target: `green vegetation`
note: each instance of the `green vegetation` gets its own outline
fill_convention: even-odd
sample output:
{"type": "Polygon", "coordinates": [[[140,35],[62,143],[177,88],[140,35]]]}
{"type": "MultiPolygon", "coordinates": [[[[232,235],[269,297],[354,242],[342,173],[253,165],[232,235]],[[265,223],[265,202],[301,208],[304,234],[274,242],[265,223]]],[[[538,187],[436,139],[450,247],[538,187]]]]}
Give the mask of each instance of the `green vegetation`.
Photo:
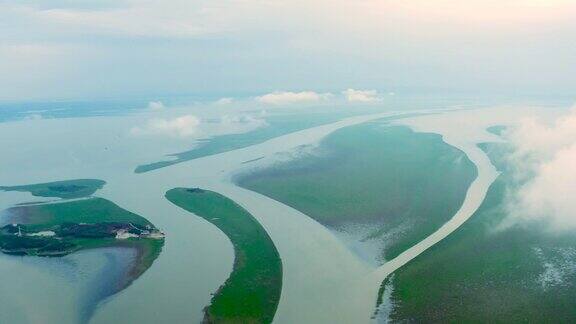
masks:
{"type": "Polygon", "coordinates": [[[227,235],[234,247],[235,253],[235,259],[232,274],[214,295],[209,306],[205,307],[205,314],[204,323],[271,323],[273,319],[279,302],[282,283],[282,264],[278,253],[272,241],[262,226],[245,210],[231,200],[217,193],[200,189],[192,189],[178,188],[167,191],[166,198],[176,205],[203,218],[216,226],[227,235]]]}
{"type": "Polygon", "coordinates": [[[66,199],[80,198],[89,196],[104,186],[105,181],[94,179],[79,179],[75,180],[70,180],[19,186],[0,186],[0,190],[9,191],[30,192],[32,195],[40,197],[54,197],[66,199]]]}
{"type": "Polygon", "coordinates": [[[462,204],[467,189],[476,175],[475,167],[462,152],[444,143],[439,135],[416,133],[405,127],[387,125],[380,122],[372,122],[338,130],[323,140],[316,154],[243,175],[236,179],[240,186],[263,194],[299,210],[329,228],[353,234],[359,242],[376,241],[379,250],[374,258],[381,262],[394,257],[433,232],[453,216],[462,204]]]}
{"type": "Polygon", "coordinates": [[[77,223],[64,223],[52,226],[46,226],[42,224],[29,225],[13,224],[6,225],[0,228],[0,249],[4,254],[38,256],[50,256],[55,257],[69,254],[86,247],[94,247],[98,245],[114,245],[114,239],[140,239],[163,238],[163,234],[149,225],[144,226],[130,223],[113,223],[104,222],[95,224],[77,223]]]}
{"type": "Polygon", "coordinates": [[[142,173],[165,167],[186,161],[246,147],[253,145],[262,143],[270,139],[290,133],[324,124],[334,122],[351,114],[342,113],[338,114],[333,113],[329,114],[308,114],[290,115],[274,116],[266,118],[267,126],[242,134],[232,134],[219,136],[200,142],[198,147],[191,150],[171,155],[171,159],[138,166],[135,170],[135,173],[142,173]]]}
{"type": "Polygon", "coordinates": [[[391,301],[394,307],[390,320],[400,322],[496,322],[505,323],[528,322],[572,322],[576,316],[576,239],[575,232],[553,233],[547,230],[544,221],[505,222],[508,216],[507,195],[513,193],[518,184],[510,166],[505,163],[509,148],[501,144],[484,144],[479,146],[486,151],[502,174],[491,187],[485,200],[477,212],[464,225],[451,235],[397,271],[392,280],[394,286],[391,301]]]}
{"type": "Polygon", "coordinates": [[[163,234],[144,218],[123,209],[109,201],[101,198],[90,198],[81,200],[47,204],[25,205],[10,208],[6,211],[9,218],[0,230],[0,248],[5,254],[44,256],[63,256],[79,250],[108,246],[125,245],[123,241],[132,241],[142,249],[152,248],[157,250],[154,255],[159,255],[161,245],[151,242],[158,239],[163,242],[163,234]]]}

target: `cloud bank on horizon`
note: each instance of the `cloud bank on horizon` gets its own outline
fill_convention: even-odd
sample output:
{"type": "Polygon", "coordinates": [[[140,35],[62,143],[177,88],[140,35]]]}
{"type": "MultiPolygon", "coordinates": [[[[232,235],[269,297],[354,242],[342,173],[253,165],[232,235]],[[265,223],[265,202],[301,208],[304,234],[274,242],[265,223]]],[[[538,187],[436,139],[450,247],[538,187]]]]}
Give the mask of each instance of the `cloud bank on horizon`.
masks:
{"type": "Polygon", "coordinates": [[[272,92],[279,89],[312,89],[319,94],[340,89],[386,89],[423,88],[452,90],[561,93],[574,92],[576,85],[576,76],[569,72],[576,64],[576,44],[568,40],[576,38],[576,2],[567,0],[508,0],[494,1],[416,0],[410,1],[278,0],[270,1],[248,0],[243,1],[129,0],[108,1],[32,0],[0,0],[0,100],[16,100],[46,98],[73,98],[186,93],[226,95],[238,93],[249,94],[272,92]]]}
{"type": "Polygon", "coordinates": [[[348,89],[342,92],[346,98],[348,102],[354,102],[380,102],[384,100],[378,93],[378,91],[374,90],[362,90],[348,89]]]}

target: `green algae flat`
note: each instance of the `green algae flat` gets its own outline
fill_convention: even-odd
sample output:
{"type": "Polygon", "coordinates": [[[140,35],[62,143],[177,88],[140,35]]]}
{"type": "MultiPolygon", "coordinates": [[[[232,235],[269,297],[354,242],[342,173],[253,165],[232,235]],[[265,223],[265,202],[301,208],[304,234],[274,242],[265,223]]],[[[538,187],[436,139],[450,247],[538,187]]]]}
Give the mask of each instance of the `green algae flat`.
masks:
{"type": "Polygon", "coordinates": [[[259,144],[267,140],[290,133],[320,125],[330,123],[351,115],[350,113],[334,113],[330,114],[307,114],[275,116],[266,118],[267,126],[252,131],[247,133],[224,135],[201,141],[198,147],[191,150],[171,155],[169,160],[155,162],[138,166],[135,170],[135,173],[142,173],[169,166],[183,162],[199,158],[259,144]]]}
{"type": "Polygon", "coordinates": [[[227,235],[234,247],[235,255],[233,270],[230,276],[214,295],[209,306],[205,308],[204,323],[271,323],[273,319],[279,302],[282,284],[282,265],[280,257],[272,241],[262,226],[245,210],[231,200],[217,193],[200,189],[175,188],[166,193],[166,198],[176,205],[205,219],[216,226],[227,235]]]}
{"type": "Polygon", "coordinates": [[[462,152],[444,143],[439,135],[416,133],[406,127],[385,125],[380,121],[339,129],[322,141],[316,155],[312,155],[239,176],[236,180],[240,186],[258,192],[299,210],[324,225],[339,232],[357,232],[355,239],[362,242],[369,241],[379,242],[377,255],[371,256],[379,262],[392,258],[433,232],[454,215],[463,202],[466,191],[476,174],[476,169],[462,152]]]}
{"type": "Polygon", "coordinates": [[[540,221],[528,221],[502,228],[501,223],[507,216],[506,197],[517,185],[505,157],[510,151],[504,144],[484,144],[479,145],[490,157],[502,174],[491,187],[485,200],[477,212],[457,231],[395,272],[391,281],[393,285],[390,302],[394,308],[390,317],[393,322],[498,322],[505,323],[528,322],[572,322],[576,316],[576,242],[574,232],[554,233],[544,230],[546,226],[540,221]]]}
{"type": "Polygon", "coordinates": [[[16,186],[0,186],[0,190],[9,191],[30,192],[33,196],[44,197],[54,197],[66,199],[80,198],[90,196],[105,185],[105,181],[94,179],[77,179],[73,180],[69,180],[46,183],[26,185],[16,186]]]}

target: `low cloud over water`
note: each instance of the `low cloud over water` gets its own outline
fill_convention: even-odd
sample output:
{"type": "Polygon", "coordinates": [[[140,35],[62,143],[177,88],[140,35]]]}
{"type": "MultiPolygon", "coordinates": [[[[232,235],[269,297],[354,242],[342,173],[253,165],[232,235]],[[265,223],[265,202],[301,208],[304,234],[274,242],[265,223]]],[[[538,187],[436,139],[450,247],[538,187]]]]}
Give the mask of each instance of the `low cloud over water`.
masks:
{"type": "Polygon", "coordinates": [[[551,229],[557,230],[576,229],[576,200],[573,195],[576,185],[576,107],[571,109],[565,114],[552,120],[545,120],[541,118],[533,117],[524,119],[505,135],[514,147],[514,152],[510,159],[514,167],[516,179],[521,183],[520,188],[510,196],[509,207],[511,214],[517,219],[542,219],[549,220],[551,229]]]}

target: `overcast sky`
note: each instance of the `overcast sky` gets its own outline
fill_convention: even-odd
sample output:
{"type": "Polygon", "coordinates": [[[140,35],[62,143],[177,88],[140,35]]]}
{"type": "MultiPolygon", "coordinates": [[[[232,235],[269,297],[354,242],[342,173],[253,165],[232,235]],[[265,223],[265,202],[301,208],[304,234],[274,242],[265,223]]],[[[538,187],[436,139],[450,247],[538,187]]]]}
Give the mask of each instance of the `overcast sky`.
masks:
{"type": "Polygon", "coordinates": [[[12,1],[0,0],[0,100],[78,99],[181,94],[205,94],[225,96],[283,91],[333,91],[353,88],[386,90],[414,88],[439,89],[447,91],[553,94],[576,94],[576,1],[564,0],[306,0],[108,0],[12,1]]]}

